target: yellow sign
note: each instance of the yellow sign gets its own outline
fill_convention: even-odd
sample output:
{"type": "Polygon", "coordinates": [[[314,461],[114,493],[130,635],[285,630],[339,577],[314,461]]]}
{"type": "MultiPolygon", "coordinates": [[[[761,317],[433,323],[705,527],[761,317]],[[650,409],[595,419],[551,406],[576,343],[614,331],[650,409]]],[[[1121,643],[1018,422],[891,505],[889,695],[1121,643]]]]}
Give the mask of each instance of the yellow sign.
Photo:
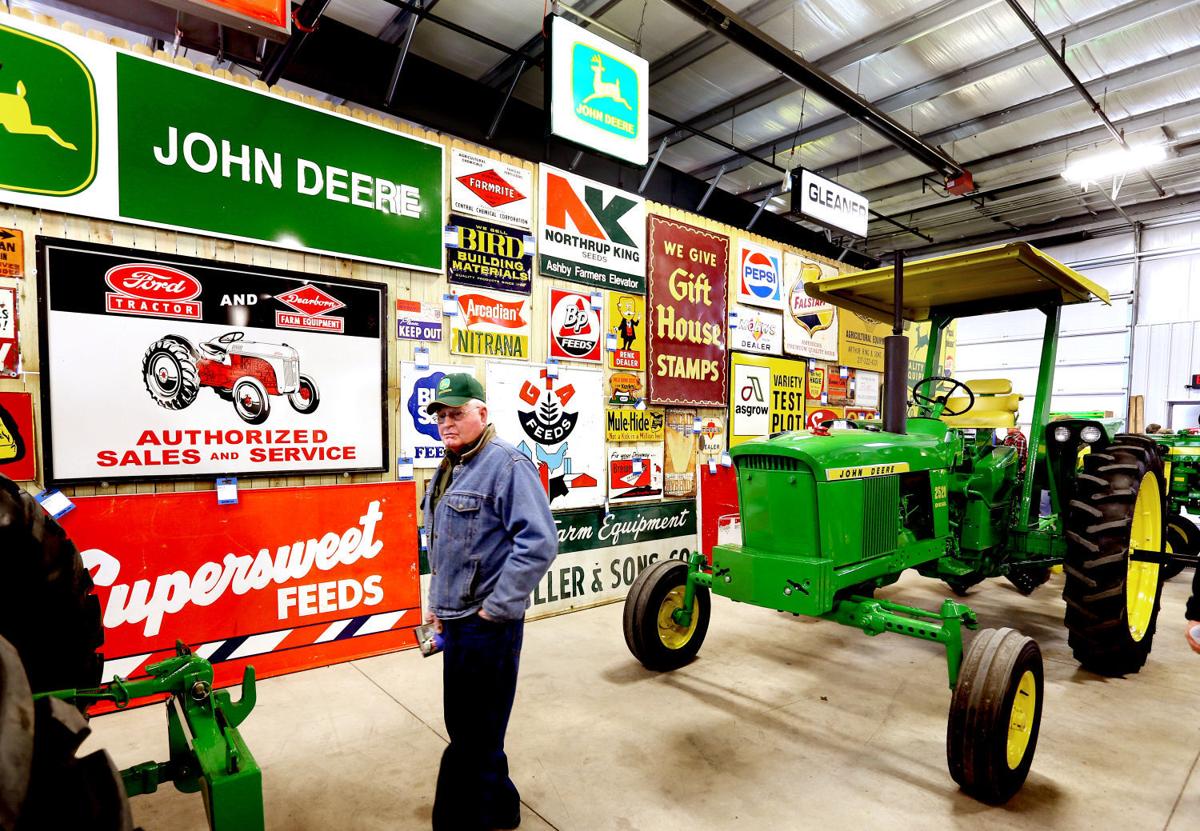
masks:
{"type": "Polygon", "coordinates": [[[808,377],[807,363],[803,361],[733,351],[731,355],[731,386],[729,392],[729,443],[731,447],[752,439],[764,437],[777,432],[805,429],[805,394],[808,377]]]}
{"type": "Polygon", "coordinates": [[[23,232],[16,229],[0,228],[0,277],[23,277],[25,260],[23,232]]]}
{"type": "MultiPolygon", "coordinates": [[[[906,322],[905,333],[909,339],[909,360],[908,383],[909,389],[925,376],[925,364],[929,341],[931,324],[927,322],[914,324],[906,322]]],[[[943,330],[940,342],[939,355],[934,374],[952,376],[954,371],[956,348],[957,320],[943,330]]]]}
{"type": "Polygon", "coordinates": [[[823,392],[825,388],[825,374],[826,370],[823,368],[812,368],[808,370],[807,383],[807,398],[816,401],[820,401],[823,392]]]}
{"type": "Polygon", "coordinates": [[[893,463],[864,466],[833,468],[826,471],[827,481],[833,481],[867,478],[909,472],[909,463],[893,463]]]}
{"type": "Polygon", "coordinates": [[[614,408],[606,408],[606,439],[611,442],[662,441],[664,436],[664,413],[660,411],[614,408]]]}
{"type": "Polygon", "coordinates": [[[877,322],[843,309],[839,313],[839,363],[850,367],[880,372],[884,371],[884,357],[883,352],[884,338],[892,333],[890,325],[877,322]]]}
{"type": "Polygon", "coordinates": [[[643,325],[645,317],[645,298],[640,295],[612,292],[608,304],[608,332],[616,337],[616,341],[613,349],[607,351],[609,368],[640,371],[645,368],[646,337],[643,325]]]}

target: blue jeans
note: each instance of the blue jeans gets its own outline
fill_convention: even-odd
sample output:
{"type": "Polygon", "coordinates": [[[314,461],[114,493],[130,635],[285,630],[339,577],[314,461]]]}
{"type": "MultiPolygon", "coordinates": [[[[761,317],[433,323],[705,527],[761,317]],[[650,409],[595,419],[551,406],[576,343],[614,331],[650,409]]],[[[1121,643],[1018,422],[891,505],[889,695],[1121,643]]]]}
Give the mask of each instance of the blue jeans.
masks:
{"type": "Polygon", "coordinates": [[[503,744],[515,694],[525,621],[487,622],[476,614],[462,619],[444,621],[443,683],[444,715],[450,742],[442,757],[433,812],[433,831],[473,831],[477,829],[514,828],[520,823],[520,796],[510,778],[503,744]]]}

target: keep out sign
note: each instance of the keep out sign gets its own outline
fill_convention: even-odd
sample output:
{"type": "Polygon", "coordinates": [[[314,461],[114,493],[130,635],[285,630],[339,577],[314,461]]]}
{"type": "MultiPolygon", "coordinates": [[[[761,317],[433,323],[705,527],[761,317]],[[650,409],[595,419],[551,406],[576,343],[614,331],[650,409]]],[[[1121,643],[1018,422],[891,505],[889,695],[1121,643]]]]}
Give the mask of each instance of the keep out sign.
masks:
{"type": "Polygon", "coordinates": [[[178,639],[214,664],[216,686],[235,684],[248,663],[262,678],[400,649],[415,644],[410,629],[420,623],[414,484],[406,482],[344,486],[243,490],[236,505],[218,505],[212,492],[78,498],[62,524],[75,542],[94,581],[104,615],[104,680],[144,676],[146,665],[172,655],[178,639]]]}

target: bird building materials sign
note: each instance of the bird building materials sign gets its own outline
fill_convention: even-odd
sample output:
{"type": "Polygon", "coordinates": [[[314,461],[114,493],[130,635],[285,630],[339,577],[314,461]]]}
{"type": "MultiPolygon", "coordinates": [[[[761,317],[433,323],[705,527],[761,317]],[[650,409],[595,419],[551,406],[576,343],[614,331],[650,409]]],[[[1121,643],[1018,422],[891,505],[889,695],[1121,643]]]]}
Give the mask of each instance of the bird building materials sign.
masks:
{"type": "Polygon", "coordinates": [[[739,353],[731,353],[731,382],[729,412],[729,443],[731,447],[754,438],[760,438],[778,432],[804,429],[805,393],[808,377],[808,366],[803,361],[739,353]]]}
{"type": "Polygon", "coordinates": [[[38,237],[43,429],[47,478],[55,482],[107,482],[198,477],[386,470],[386,286],[240,265],[38,237]]]}
{"type": "Polygon", "coordinates": [[[814,282],[823,275],[834,275],[838,272],[833,267],[813,261],[791,252],[784,252],[785,300],[783,319],[783,351],[789,354],[829,361],[838,360],[838,309],[831,304],[809,297],[804,288],[805,281],[814,282]]]}
{"type": "Polygon", "coordinates": [[[663,494],[663,443],[659,442],[612,446],[608,450],[608,490],[610,502],[642,501],[661,498],[663,494]]]}
{"type": "Polygon", "coordinates": [[[16,288],[8,287],[0,287],[0,376],[17,378],[20,374],[20,345],[18,315],[18,294],[16,288]]]}
{"type": "Polygon", "coordinates": [[[649,396],[652,403],[697,406],[723,406],[726,400],[725,355],[726,350],[727,278],[729,267],[729,237],[653,214],[648,221],[650,267],[648,351],[649,361],[649,396]]]}
{"type": "Polygon", "coordinates": [[[608,304],[608,330],[607,337],[612,340],[606,347],[609,367],[616,370],[641,371],[645,369],[646,339],[644,322],[645,318],[645,298],[640,295],[617,292],[611,292],[608,304]]]}
{"type": "Polygon", "coordinates": [[[554,512],[559,545],[557,558],[533,592],[527,618],[533,619],[622,600],[641,570],[655,561],[669,557],[685,561],[697,545],[695,500],[674,501],[554,512]]]}
{"type": "Polygon", "coordinates": [[[499,436],[514,445],[534,462],[553,509],[600,505],[605,499],[605,462],[603,434],[602,370],[493,361],[487,364],[485,385],[490,416],[499,436]]]}
{"type": "Polygon", "coordinates": [[[532,172],[526,168],[482,156],[455,147],[451,152],[451,179],[450,206],[453,213],[466,215],[522,229],[531,229],[532,201],[530,197],[533,190],[532,172]]]}
{"type": "Polygon", "coordinates": [[[550,63],[546,82],[549,105],[550,133],[601,153],[641,166],[648,161],[649,64],[647,60],[562,17],[550,16],[548,20],[550,63]]]}
{"type": "Polygon", "coordinates": [[[766,310],[736,303],[730,318],[729,344],[731,349],[767,354],[777,354],[782,354],[783,321],[781,313],[766,310]]]}
{"type": "Polygon", "coordinates": [[[539,220],[538,235],[539,271],[543,278],[557,278],[597,288],[644,294],[646,290],[645,263],[646,222],[644,199],[631,193],[542,164],[539,168],[539,220]]]}
{"type": "Polygon", "coordinates": [[[389,652],[415,645],[411,629],[421,623],[414,483],[375,483],[356,485],[243,490],[236,504],[219,506],[211,491],[75,498],[76,508],[62,520],[94,581],[104,618],[104,677],[146,677],[146,666],[174,654],[177,638],[214,663],[215,687],[237,683],[245,666],[251,663],[261,678],[389,652]]]}
{"type": "Polygon", "coordinates": [[[442,270],[443,150],[441,145],[133,53],[16,17],[6,17],[0,27],[0,47],[5,81],[0,87],[0,201],[76,215],[199,232],[227,238],[432,271],[442,270]]]}
{"type": "Polygon", "coordinates": [[[548,287],[549,305],[549,354],[551,358],[598,364],[602,361],[604,334],[601,322],[604,314],[602,297],[584,292],[548,287]]]}
{"type": "Polygon", "coordinates": [[[17,229],[0,228],[0,277],[12,277],[19,278],[24,276],[24,263],[25,253],[23,232],[17,229]]]}
{"type": "Polygon", "coordinates": [[[401,362],[400,385],[400,455],[412,459],[414,468],[437,468],[445,453],[435,417],[426,412],[426,406],[434,400],[438,383],[448,374],[465,373],[476,376],[475,368],[471,366],[433,364],[424,369],[412,362],[401,362]]]}
{"type": "Polygon", "coordinates": [[[762,245],[745,238],[739,238],[736,300],[740,303],[778,310],[783,308],[783,253],[780,249],[762,245]]]}
{"type": "Polygon", "coordinates": [[[803,218],[835,231],[840,231],[861,238],[867,238],[869,218],[869,200],[861,195],[807,170],[800,170],[799,185],[792,190],[794,208],[803,218]]]}
{"type": "Polygon", "coordinates": [[[696,471],[698,452],[696,425],[698,420],[696,410],[673,408],[667,412],[664,440],[664,495],[669,498],[694,497],[696,493],[696,471]]]}
{"type": "Polygon", "coordinates": [[[483,289],[471,289],[453,296],[453,313],[450,317],[450,346],[452,354],[473,355],[528,360],[530,356],[531,316],[531,297],[483,289]]]}
{"type": "Polygon", "coordinates": [[[637,409],[622,407],[608,407],[605,412],[606,426],[605,435],[608,442],[662,441],[664,434],[664,412],[648,409],[637,409]]]}
{"type": "Polygon", "coordinates": [[[461,216],[452,215],[445,229],[445,242],[447,253],[446,267],[449,283],[458,285],[499,290],[522,294],[530,294],[532,289],[532,254],[533,238],[527,233],[514,231],[492,223],[461,216]]]}

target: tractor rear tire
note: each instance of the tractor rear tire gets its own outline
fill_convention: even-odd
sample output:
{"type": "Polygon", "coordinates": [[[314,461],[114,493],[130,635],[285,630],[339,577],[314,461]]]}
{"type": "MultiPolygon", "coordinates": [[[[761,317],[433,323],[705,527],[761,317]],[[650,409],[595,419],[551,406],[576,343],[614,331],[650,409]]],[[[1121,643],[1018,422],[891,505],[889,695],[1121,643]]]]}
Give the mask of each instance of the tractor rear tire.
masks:
{"type": "Polygon", "coordinates": [[[951,700],[947,736],[947,757],[951,776],[969,796],[990,804],[1002,804],[1012,797],[1025,783],[1036,749],[1042,712],[1043,692],[1043,666],[1041,653],[1036,641],[1010,628],[981,630],[973,640],[965,656],[951,700]]]}
{"type": "MultiPolygon", "coordinates": [[[[1192,521],[1179,514],[1174,514],[1167,517],[1167,525],[1166,538],[1168,550],[1193,556],[1200,552],[1200,531],[1192,521]]],[[[1185,566],[1181,563],[1170,561],[1163,568],[1163,580],[1169,580],[1181,573],[1185,566]]]]}
{"type": "Polygon", "coordinates": [[[174,336],[167,336],[152,344],[143,356],[142,367],[144,385],[152,398],[161,407],[172,410],[181,410],[191,405],[196,399],[200,386],[197,364],[193,351],[184,339],[174,336]]]}
{"type": "Polygon", "coordinates": [[[4,639],[0,637],[0,829],[13,829],[21,811],[27,792],[31,773],[34,742],[34,712],[32,694],[19,656],[14,648],[4,639]]]}
{"type": "Polygon", "coordinates": [[[93,582],[74,545],[63,530],[30,495],[8,479],[0,475],[0,637],[7,639],[19,653],[33,692],[94,687],[100,683],[104,657],[96,652],[103,642],[100,604],[93,590],[93,582]]]}
{"type": "Polygon", "coordinates": [[[1065,623],[1069,631],[1068,641],[1077,660],[1089,670],[1108,677],[1139,672],[1151,651],[1162,586],[1161,567],[1158,563],[1134,561],[1131,556],[1134,549],[1162,552],[1164,546],[1163,499],[1163,467],[1158,453],[1139,437],[1119,435],[1115,444],[1084,456],[1083,472],[1078,475],[1076,496],[1068,505],[1065,524],[1067,544],[1063,597],[1067,605],[1065,623]]]}
{"type": "Polygon", "coordinates": [[[623,621],[625,639],[630,652],[648,669],[654,671],[672,671],[690,662],[698,652],[706,635],[710,616],[711,602],[708,588],[701,586],[695,588],[692,619],[688,627],[679,626],[672,618],[672,613],[682,605],[687,579],[688,565],[680,560],[664,559],[649,565],[636,579],[626,599],[623,621]]]}

